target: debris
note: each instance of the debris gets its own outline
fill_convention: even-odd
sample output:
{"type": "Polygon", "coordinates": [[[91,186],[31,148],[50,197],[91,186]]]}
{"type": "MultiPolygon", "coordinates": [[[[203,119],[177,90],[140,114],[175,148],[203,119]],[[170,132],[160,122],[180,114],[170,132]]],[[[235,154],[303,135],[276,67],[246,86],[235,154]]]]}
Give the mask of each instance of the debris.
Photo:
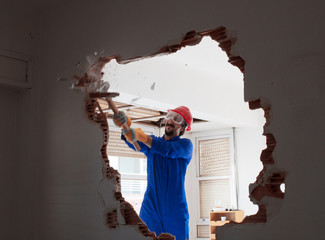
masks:
{"type": "Polygon", "coordinates": [[[152,89],[150,90],[154,90],[155,86],[155,81],[151,86],[150,88],[152,89]]]}
{"type": "Polygon", "coordinates": [[[57,81],[67,81],[68,79],[63,77],[59,77],[58,76],[57,81]]]}
{"type": "Polygon", "coordinates": [[[79,62],[75,64],[75,67],[78,68],[81,66],[81,63],[79,62]]]}
{"type": "Polygon", "coordinates": [[[131,102],[135,102],[139,100],[140,98],[141,100],[141,96],[136,98],[135,98],[131,100],[131,102]]]}
{"type": "Polygon", "coordinates": [[[95,56],[88,55],[87,57],[86,55],[86,58],[87,62],[91,65],[95,63],[97,59],[95,56]]]}
{"type": "Polygon", "coordinates": [[[101,85],[103,86],[101,86],[96,90],[99,92],[107,92],[110,86],[109,82],[105,82],[101,85]]]}

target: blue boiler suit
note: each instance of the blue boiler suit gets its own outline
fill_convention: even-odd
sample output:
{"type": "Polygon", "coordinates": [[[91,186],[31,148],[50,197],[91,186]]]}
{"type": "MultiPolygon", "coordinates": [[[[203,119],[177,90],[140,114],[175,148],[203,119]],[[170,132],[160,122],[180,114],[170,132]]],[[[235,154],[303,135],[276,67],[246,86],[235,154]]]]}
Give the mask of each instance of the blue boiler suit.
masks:
{"type": "MultiPolygon", "coordinates": [[[[169,233],[176,236],[176,240],[182,240],[189,239],[189,225],[188,227],[189,216],[184,185],[186,170],[188,165],[192,158],[193,148],[192,142],[188,139],[177,136],[167,141],[162,137],[152,136],[152,146],[151,148],[140,142],[138,142],[141,147],[141,151],[147,156],[147,187],[142,204],[139,217],[146,223],[150,231],[154,231],[157,236],[162,233],[169,233]]],[[[122,138],[129,146],[134,149],[133,145],[128,142],[122,134],[122,138]]]]}

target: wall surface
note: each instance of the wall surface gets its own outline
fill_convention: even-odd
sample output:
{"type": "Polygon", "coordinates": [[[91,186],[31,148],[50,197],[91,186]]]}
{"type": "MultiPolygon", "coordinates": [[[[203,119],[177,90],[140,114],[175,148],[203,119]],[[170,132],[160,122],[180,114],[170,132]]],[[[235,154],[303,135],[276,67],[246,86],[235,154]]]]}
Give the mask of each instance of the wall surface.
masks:
{"type": "MultiPolygon", "coordinates": [[[[35,78],[31,78],[32,90],[25,90],[10,88],[0,85],[0,106],[1,110],[0,127],[0,161],[1,165],[0,170],[1,193],[0,204],[1,217],[0,232],[1,239],[36,239],[37,230],[38,200],[39,187],[38,186],[39,177],[38,165],[40,161],[38,153],[39,146],[36,144],[39,140],[38,133],[39,129],[38,120],[39,100],[37,79],[35,74],[35,78]]],[[[0,15],[0,49],[12,54],[18,54],[32,59],[34,64],[36,64],[37,46],[37,17],[36,10],[32,4],[1,0],[0,15]]]]}
{"type": "MultiPolygon", "coordinates": [[[[152,54],[171,42],[178,43],[190,29],[198,32],[224,26],[238,39],[231,51],[245,60],[244,92],[246,101],[261,99],[262,106],[271,106],[270,121],[264,131],[273,135],[276,141],[276,146],[272,154],[275,164],[270,167],[287,172],[285,198],[281,199],[266,196],[259,200],[266,206],[267,221],[263,223],[253,223],[222,228],[218,239],[316,239],[322,239],[323,207],[325,191],[322,186],[325,167],[323,141],[325,132],[322,126],[325,119],[324,46],[325,35],[324,26],[323,1],[203,1],[140,1],[100,1],[95,3],[75,1],[30,5],[37,12],[31,11],[24,5],[17,5],[20,11],[6,4],[1,10],[7,24],[1,23],[1,48],[32,55],[36,58],[32,91],[25,94],[21,102],[17,102],[15,93],[1,92],[1,100],[8,101],[8,112],[22,116],[27,130],[26,134],[17,134],[28,147],[20,143],[17,154],[7,150],[15,148],[16,136],[11,136],[11,130],[5,130],[7,149],[0,161],[10,173],[0,177],[9,182],[15,166],[3,160],[19,158],[21,177],[3,188],[15,199],[21,194],[21,199],[0,201],[12,209],[13,215],[6,212],[8,228],[3,233],[6,239],[145,239],[134,226],[121,225],[115,229],[109,229],[103,223],[103,214],[98,194],[98,184],[101,179],[101,169],[100,148],[103,136],[98,126],[89,121],[84,111],[84,94],[69,89],[71,83],[57,81],[58,77],[69,78],[85,71],[86,56],[95,51],[105,50],[105,56],[117,54],[125,59],[152,54]],[[26,211],[18,217],[23,223],[18,230],[12,222],[12,217],[17,215],[17,209],[26,211]],[[36,31],[34,44],[26,36],[30,25],[36,31]],[[313,221],[307,221],[311,212],[313,221]],[[81,61],[80,69],[74,66],[81,61]]],[[[105,208],[119,208],[113,196],[113,181],[105,180],[105,191],[105,208]]],[[[12,128],[19,117],[13,121],[3,117],[0,124],[12,128]]]]}
{"type": "Polygon", "coordinates": [[[262,164],[259,160],[260,155],[262,150],[266,148],[266,140],[262,133],[261,129],[251,127],[249,128],[237,128],[235,131],[236,157],[237,166],[238,188],[238,208],[245,211],[245,215],[252,215],[256,213],[258,209],[257,205],[255,205],[250,201],[249,194],[249,184],[255,182],[256,177],[263,168],[262,164]]]}
{"type": "Polygon", "coordinates": [[[2,115],[1,120],[1,168],[0,177],[1,175],[1,189],[5,194],[0,194],[3,196],[0,200],[1,212],[1,223],[6,223],[1,225],[1,234],[8,238],[14,234],[15,234],[14,228],[15,224],[15,220],[18,216],[17,205],[15,202],[18,198],[18,194],[17,189],[19,189],[18,181],[18,177],[14,174],[17,169],[17,154],[15,143],[15,139],[11,136],[20,136],[16,130],[18,114],[17,110],[19,98],[18,94],[13,93],[9,90],[4,89],[0,89],[1,91],[0,97],[1,107],[2,111],[6,113],[2,115]]]}

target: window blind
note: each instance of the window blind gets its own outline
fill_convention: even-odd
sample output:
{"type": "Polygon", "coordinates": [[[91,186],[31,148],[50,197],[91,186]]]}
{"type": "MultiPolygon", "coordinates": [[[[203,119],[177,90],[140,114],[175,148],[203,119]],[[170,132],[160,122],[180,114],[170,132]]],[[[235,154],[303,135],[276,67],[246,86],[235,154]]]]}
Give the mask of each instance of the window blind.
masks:
{"type": "Polygon", "coordinates": [[[209,214],[211,210],[215,207],[215,200],[221,201],[220,202],[222,207],[223,206],[231,206],[230,180],[228,179],[221,180],[217,179],[219,180],[203,180],[199,181],[200,197],[200,218],[209,218],[209,214]]]}
{"type": "Polygon", "coordinates": [[[198,225],[197,228],[197,238],[210,238],[209,225],[198,225]]]}
{"type": "Polygon", "coordinates": [[[121,180],[121,184],[122,194],[126,201],[130,203],[134,208],[135,211],[139,214],[147,184],[146,180],[126,180],[122,178],[121,180]]]}
{"type": "Polygon", "coordinates": [[[130,194],[128,195],[137,197],[137,195],[143,195],[146,189],[147,185],[146,179],[144,180],[134,179],[136,180],[130,179],[123,179],[122,177],[121,182],[122,190],[122,194],[130,194]]]}
{"type": "Polygon", "coordinates": [[[199,156],[199,177],[220,176],[227,176],[231,174],[230,155],[230,138],[214,138],[216,139],[199,140],[198,144],[199,156]]]}
{"type": "Polygon", "coordinates": [[[131,157],[138,158],[145,158],[145,156],[143,153],[135,151],[127,146],[127,144],[122,140],[121,139],[121,132],[115,131],[109,131],[109,136],[107,149],[108,155],[113,156],[131,157]]]}
{"type": "Polygon", "coordinates": [[[231,206],[231,177],[232,173],[231,156],[231,139],[228,137],[218,137],[206,139],[199,139],[198,142],[199,174],[198,180],[199,180],[200,213],[200,218],[209,218],[209,212],[216,207],[216,201],[220,203],[220,206],[224,207],[231,206]]]}

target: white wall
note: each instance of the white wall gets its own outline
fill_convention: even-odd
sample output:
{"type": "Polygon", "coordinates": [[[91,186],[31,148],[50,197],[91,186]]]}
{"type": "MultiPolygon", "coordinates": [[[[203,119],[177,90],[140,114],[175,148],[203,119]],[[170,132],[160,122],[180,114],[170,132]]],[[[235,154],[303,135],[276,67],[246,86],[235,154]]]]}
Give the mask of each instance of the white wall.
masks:
{"type": "MultiPolygon", "coordinates": [[[[84,62],[85,56],[94,51],[105,50],[105,55],[119,54],[125,59],[154,53],[171,41],[178,41],[190,30],[202,31],[222,25],[233,31],[238,38],[233,51],[245,59],[244,93],[246,102],[262,97],[271,103],[271,125],[264,130],[273,134],[277,142],[273,156],[277,167],[287,171],[285,199],[279,204],[278,200],[266,197],[261,200],[267,205],[267,214],[275,216],[266,223],[234,227],[221,233],[219,239],[322,239],[323,207],[325,192],[322,186],[324,169],[323,127],[324,117],[324,51],[325,33],[321,30],[324,26],[323,1],[248,1],[200,1],[126,2],[112,0],[94,3],[75,1],[63,2],[59,1],[47,6],[41,4],[39,15],[30,14],[25,6],[18,4],[19,11],[7,6],[2,7],[0,16],[6,16],[1,23],[1,47],[37,56],[33,90],[28,101],[23,101],[22,113],[28,123],[28,135],[21,135],[32,148],[22,148],[19,154],[28,156],[23,166],[19,181],[26,183],[19,188],[21,193],[41,191],[41,197],[26,204],[17,200],[15,204],[28,212],[22,219],[25,224],[21,224],[20,239],[32,238],[33,234],[40,239],[128,239],[145,239],[131,227],[123,226],[116,230],[108,229],[102,224],[102,213],[96,188],[101,176],[99,151],[102,135],[98,127],[88,121],[84,112],[82,94],[69,90],[70,83],[56,82],[58,76],[70,78],[79,70],[74,67],[78,61],[84,62]],[[40,30],[36,35],[37,45],[30,45],[25,33],[29,32],[25,24],[32,25],[37,18],[40,30]],[[40,180],[41,188],[37,188],[37,172],[42,172],[40,180]],[[34,217],[31,213],[35,208],[40,217],[34,217]],[[310,217],[310,212],[315,213],[312,221],[304,221],[310,217]],[[40,208],[35,207],[38,199],[41,204],[40,208]],[[23,29],[17,23],[23,23],[23,29]]],[[[107,199],[112,199],[113,183],[107,182],[107,199]]],[[[12,126],[9,120],[0,120],[3,125],[12,126]]],[[[4,98],[11,100],[15,95],[5,93],[4,98]]],[[[6,140],[13,143],[16,138],[10,138],[6,140]]],[[[116,202],[110,201],[111,206],[116,206],[116,202]]],[[[12,170],[13,166],[9,164],[5,166],[12,170]]]]}
{"type": "Polygon", "coordinates": [[[257,176],[263,167],[260,158],[261,151],[266,148],[266,138],[262,134],[262,128],[255,128],[252,127],[248,128],[237,128],[235,131],[236,157],[237,164],[238,188],[238,208],[245,211],[245,215],[252,215],[256,213],[259,208],[251,202],[249,198],[249,184],[254,183],[257,176]]]}

